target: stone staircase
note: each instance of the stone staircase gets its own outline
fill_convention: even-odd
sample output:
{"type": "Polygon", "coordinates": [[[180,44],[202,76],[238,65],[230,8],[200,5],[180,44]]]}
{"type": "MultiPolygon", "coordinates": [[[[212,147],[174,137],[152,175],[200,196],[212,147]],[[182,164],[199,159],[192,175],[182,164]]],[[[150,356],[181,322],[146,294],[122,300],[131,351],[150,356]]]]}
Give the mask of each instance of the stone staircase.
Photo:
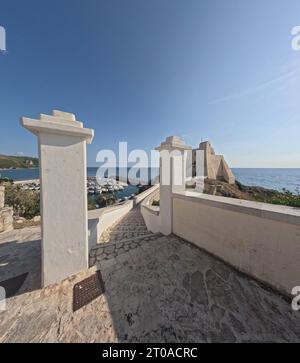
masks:
{"type": "Polygon", "coordinates": [[[98,243],[100,244],[114,242],[140,237],[149,234],[143,218],[140,211],[140,207],[138,206],[133,209],[124,217],[109,228],[102,234],[98,243]]]}
{"type": "Polygon", "coordinates": [[[154,234],[148,231],[140,211],[140,207],[138,206],[133,209],[124,217],[106,230],[101,235],[97,245],[91,250],[89,262],[90,266],[99,265],[104,261],[110,260],[114,260],[129,252],[141,246],[143,244],[155,240],[162,235],[160,233],[154,234]]]}

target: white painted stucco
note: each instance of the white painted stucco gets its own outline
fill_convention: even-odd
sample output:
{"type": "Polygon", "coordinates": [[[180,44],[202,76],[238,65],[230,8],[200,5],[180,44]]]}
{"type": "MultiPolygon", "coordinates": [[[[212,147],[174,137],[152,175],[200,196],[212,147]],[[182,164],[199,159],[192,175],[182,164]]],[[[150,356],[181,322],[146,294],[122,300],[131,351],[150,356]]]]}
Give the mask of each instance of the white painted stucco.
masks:
{"type": "Polygon", "coordinates": [[[161,227],[160,208],[157,206],[152,206],[152,203],[154,199],[159,193],[160,189],[158,184],[155,188],[152,188],[152,193],[148,196],[144,200],[141,204],[141,213],[143,217],[148,230],[153,233],[157,233],[161,231],[161,227]]]}
{"type": "Polygon", "coordinates": [[[155,149],[160,152],[160,232],[166,235],[172,234],[172,192],[176,191],[179,192],[185,190],[186,174],[186,167],[184,154],[186,150],[191,150],[191,147],[187,145],[178,137],[174,136],[170,136],[155,149]],[[178,170],[183,174],[176,178],[178,170]]]}
{"type": "Polygon", "coordinates": [[[65,278],[88,268],[88,237],[87,214],[86,173],[86,143],[92,141],[93,135],[93,130],[83,128],[82,123],[78,122],[73,114],[66,113],[59,111],[54,111],[52,116],[41,115],[40,121],[26,118],[22,118],[21,122],[23,126],[38,136],[40,167],[41,197],[42,237],[42,282],[43,286],[62,281],[65,278]]]}
{"type": "Polygon", "coordinates": [[[300,213],[299,209],[241,200],[205,195],[193,192],[173,194],[173,233],[193,243],[229,263],[240,270],[270,285],[286,294],[290,294],[293,287],[300,285],[300,213]]]}

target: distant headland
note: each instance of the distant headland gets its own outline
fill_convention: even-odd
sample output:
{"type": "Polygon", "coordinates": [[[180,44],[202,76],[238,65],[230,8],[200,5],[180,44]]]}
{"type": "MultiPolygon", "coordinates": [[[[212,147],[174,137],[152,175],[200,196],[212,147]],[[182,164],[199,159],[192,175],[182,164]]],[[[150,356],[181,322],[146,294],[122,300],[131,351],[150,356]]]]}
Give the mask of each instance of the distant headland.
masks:
{"type": "Polygon", "coordinates": [[[38,158],[22,156],[12,156],[0,155],[0,169],[9,169],[30,168],[34,168],[39,166],[39,162],[38,158]]]}

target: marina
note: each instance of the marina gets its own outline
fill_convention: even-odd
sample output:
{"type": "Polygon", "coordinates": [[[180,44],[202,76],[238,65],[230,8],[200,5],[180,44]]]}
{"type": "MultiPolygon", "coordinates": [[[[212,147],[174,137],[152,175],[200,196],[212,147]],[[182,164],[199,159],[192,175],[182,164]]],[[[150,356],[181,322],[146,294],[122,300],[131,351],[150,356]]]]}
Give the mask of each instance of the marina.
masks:
{"type": "MultiPolygon", "coordinates": [[[[114,178],[106,178],[98,182],[95,176],[88,176],[86,183],[86,189],[89,201],[97,201],[100,195],[107,196],[114,196],[116,203],[121,203],[134,198],[140,191],[141,185],[136,185],[138,186],[128,184],[122,181],[118,181],[114,178]]],[[[40,179],[30,179],[32,180],[14,181],[14,184],[19,185],[25,190],[37,192],[40,192],[40,179]]],[[[96,209],[100,206],[96,203],[96,209]]]]}

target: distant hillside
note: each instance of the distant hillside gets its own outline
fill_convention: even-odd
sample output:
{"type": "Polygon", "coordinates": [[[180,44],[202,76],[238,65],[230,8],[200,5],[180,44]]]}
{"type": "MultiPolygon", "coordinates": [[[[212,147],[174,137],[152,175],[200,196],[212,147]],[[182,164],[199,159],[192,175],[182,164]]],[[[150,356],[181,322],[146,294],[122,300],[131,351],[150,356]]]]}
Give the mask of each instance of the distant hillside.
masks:
{"type": "Polygon", "coordinates": [[[23,156],[12,156],[0,155],[0,169],[19,168],[26,168],[37,167],[38,165],[38,158],[29,157],[23,156]]]}

